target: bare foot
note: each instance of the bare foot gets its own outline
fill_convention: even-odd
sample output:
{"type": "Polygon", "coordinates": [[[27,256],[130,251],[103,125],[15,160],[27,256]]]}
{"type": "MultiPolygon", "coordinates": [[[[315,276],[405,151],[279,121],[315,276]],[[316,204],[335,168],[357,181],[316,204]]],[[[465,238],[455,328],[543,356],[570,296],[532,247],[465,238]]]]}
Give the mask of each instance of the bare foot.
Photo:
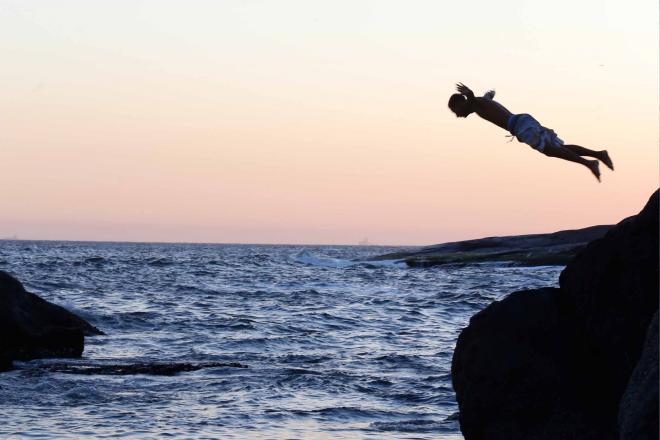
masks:
{"type": "Polygon", "coordinates": [[[607,151],[605,150],[599,152],[598,160],[599,158],[609,169],[614,170],[613,164],[611,160],[607,151]]]}
{"type": "Polygon", "coordinates": [[[600,183],[600,175],[599,164],[598,160],[594,160],[592,161],[588,161],[587,166],[598,180],[600,183]]]}

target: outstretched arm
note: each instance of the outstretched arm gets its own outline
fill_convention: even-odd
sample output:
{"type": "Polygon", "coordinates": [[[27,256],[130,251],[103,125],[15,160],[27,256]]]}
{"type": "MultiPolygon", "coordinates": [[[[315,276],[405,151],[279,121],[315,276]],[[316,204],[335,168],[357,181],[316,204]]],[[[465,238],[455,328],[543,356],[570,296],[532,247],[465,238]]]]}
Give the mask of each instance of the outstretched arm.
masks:
{"type": "Polygon", "coordinates": [[[495,90],[490,89],[492,90],[487,91],[483,96],[483,98],[489,100],[493,100],[494,97],[496,92],[495,91],[495,90]]]}
{"type": "MultiPolygon", "coordinates": [[[[470,100],[475,99],[475,95],[470,88],[461,83],[457,83],[456,88],[459,93],[465,96],[470,100]]],[[[496,92],[492,89],[483,94],[483,98],[487,100],[493,100],[496,92]]]]}

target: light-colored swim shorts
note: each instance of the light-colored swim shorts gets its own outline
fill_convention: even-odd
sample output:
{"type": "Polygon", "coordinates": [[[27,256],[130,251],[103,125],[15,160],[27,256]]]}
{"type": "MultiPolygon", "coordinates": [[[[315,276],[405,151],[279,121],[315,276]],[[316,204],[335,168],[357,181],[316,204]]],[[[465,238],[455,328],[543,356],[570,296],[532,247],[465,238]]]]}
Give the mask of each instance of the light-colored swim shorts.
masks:
{"type": "Polygon", "coordinates": [[[508,120],[507,127],[510,133],[517,138],[518,141],[529,145],[538,151],[542,153],[547,145],[553,145],[558,147],[565,144],[557,135],[554,130],[541,126],[540,123],[529,114],[518,114],[516,115],[511,115],[508,120]]]}

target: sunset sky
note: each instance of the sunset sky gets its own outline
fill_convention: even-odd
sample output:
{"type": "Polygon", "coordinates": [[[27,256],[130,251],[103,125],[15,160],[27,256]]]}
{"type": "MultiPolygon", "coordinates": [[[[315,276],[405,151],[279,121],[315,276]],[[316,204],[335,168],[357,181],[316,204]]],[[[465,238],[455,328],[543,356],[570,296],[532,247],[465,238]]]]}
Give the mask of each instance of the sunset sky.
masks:
{"type": "Polygon", "coordinates": [[[547,232],[616,222],[639,211],[658,184],[658,2],[642,0],[631,6],[620,0],[502,1],[287,1],[12,1],[0,0],[0,236],[32,239],[195,242],[354,244],[366,237],[375,244],[422,245],[484,236],[547,232]],[[457,119],[447,108],[447,100],[458,80],[480,93],[495,87],[497,100],[515,113],[530,113],[569,143],[610,151],[617,171],[603,170],[600,185],[584,167],[542,155],[517,141],[507,142],[506,132],[476,117],[457,119]]]}

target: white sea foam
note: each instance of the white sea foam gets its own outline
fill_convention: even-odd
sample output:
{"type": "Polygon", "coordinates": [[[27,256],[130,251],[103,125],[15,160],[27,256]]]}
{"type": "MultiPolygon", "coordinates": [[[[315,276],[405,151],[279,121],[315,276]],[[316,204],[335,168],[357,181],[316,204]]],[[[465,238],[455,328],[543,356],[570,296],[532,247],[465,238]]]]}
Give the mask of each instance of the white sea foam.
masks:
{"type": "Polygon", "coordinates": [[[313,255],[307,250],[302,250],[295,258],[296,262],[308,265],[320,267],[325,267],[340,268],[349,267],[358,263],[353,260],[324,257],[318,257],[313,255]]]}

